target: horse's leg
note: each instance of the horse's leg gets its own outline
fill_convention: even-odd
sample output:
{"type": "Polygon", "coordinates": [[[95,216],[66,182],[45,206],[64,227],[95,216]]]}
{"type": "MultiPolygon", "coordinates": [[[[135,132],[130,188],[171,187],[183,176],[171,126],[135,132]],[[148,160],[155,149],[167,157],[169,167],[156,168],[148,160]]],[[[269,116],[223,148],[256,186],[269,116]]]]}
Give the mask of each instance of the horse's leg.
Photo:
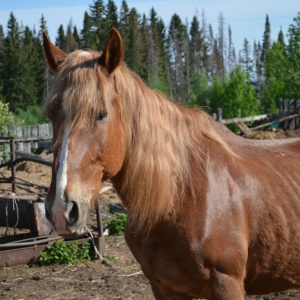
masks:
{"type": "Polygon", "coordinates": [[[192,300],[193,298],[171,293],[168,291],[155,284],[151,283],[151,287],[155,298],[157,300],[192,300]]]}
{"type": "Polygon", "coordinates": [[[212,300],[244,300],[244,296],[245,292],[244,293],[243,278],[239,279],[229,275],[219,272],[215,271],[213,276],[212,278],[211,287],[211,291],[209,299],[212,300]]]}

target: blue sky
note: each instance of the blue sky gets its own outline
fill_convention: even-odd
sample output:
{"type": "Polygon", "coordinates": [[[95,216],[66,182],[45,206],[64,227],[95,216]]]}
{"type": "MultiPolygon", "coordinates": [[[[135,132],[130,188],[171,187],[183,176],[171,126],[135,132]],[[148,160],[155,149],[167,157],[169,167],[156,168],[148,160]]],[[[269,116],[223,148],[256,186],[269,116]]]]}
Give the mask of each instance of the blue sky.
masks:
{"type": "MultiPolygon", "coordinates": [[[[218,16],[221,11],[225,19],[226,29],[229,24],[232,30],[233,37],[233,41],[237,51],[241,49],[244,38],[248,39],[252,45],[254,40],[262,40],[266,15],[267,13],[270,19],[272,38],[276,40],[280,27],[286,35],[289,26],[300,11],[299,0],[170,0],[126,0],[129,7],[136,7],[138,12],[148,15],[151,7],[154,7],[157,13],[164,21],[167,26],[172,16],[176,12],[180,17],[184,23],[187,19],[189,23],[196,13],[201,18],[202,10],[205,11],[207,22],[212,24],[215,33],[218,28],[218,16]]],[[[89,4],[93,4],[93,0],[4,0],[0,0],[0,24],[3,25],[5,32],[10,12],[13,12],[19,22],[32,28],[34,26],[38,29],[41,16],[44,13],[51,40],[55,39],[58,27],[62,24],[66,27],[71,17],[74,25],[80,30],[82,27],[83,15],[85,11],[89,9],[89,4]]],[[[121,0],[115,0],[116,6],[120,7],[121,0]]]]}

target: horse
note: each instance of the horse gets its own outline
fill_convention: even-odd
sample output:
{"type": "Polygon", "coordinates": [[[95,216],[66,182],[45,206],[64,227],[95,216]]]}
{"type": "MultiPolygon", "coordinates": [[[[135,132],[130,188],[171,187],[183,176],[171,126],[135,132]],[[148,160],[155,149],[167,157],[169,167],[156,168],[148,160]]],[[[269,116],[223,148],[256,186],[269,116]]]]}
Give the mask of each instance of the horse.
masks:
{"type": "Polygon", "coordinates": [[[233,133],[200,108],[190,108],[178,105],[168,99],[161,93],[150,89],[137,74],[130,70],[123,60],[124,48],[122,39],[117,29],[113,28],[102,52],[76,50],[68,55],[51,43],[47,33],[43,32],[44,53],[50,70],[56,75],[50,95],[45,103],[45,110],[53,125],[53,146],[54,158],[51,183],[45,202],[46,216],[57,233],[63,236],[76,236],[86,232],[86,220],[89,209],[97,197],[104,181],[110,180],[127,209],[128,217],[125,233],[126,242],[150,283],[155,299],[185,300],[197,298],[206,299],[244,299],[245,294],[264,294],[300,286],[300,139],[296,138],[279,141],[260,141],[248,140],[233,133]]]}

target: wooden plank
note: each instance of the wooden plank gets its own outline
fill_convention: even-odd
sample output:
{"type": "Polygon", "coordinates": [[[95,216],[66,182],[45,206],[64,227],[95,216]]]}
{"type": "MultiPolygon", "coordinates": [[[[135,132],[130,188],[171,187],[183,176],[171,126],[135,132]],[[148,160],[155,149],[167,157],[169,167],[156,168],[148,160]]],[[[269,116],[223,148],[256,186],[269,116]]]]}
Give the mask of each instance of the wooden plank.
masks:
{"type": "Polygon", "coordinates": [[[257,127],[252,127],[251,130],[255,130],[266,127],[272,125],[275,121],[279,121],[280,122],[290,120],[294,118],[298,118],[300,116],[297,114],[296,114],[282,118],[278,120],[274,120],[271,122],[270,122],[256,126],[257,127]]]}
{"type": "MultiPolygon", "coordinates": [[[[31,125],[31,136],[34,137],[38,138],[38,127],[37,125],[33,125],[32,127],[31,125]]],[[[34,141],[32,145],[33,147],[33,148],[37,149],[38,147],[38,140],[34,141]]]]}
{"type": "Polygon", "coordinates": [[[239,120],[236,124],[245,135],[247,137],[249,137],[250,136],[252,132],[251,130],[243,121],[239,120]]]}
{"type": "MultiPolygon", "coordinates": [[[[31,126],[25,126],[24,129],[24,138],[30,138],[31,136],[31,126]]],[[[31,152],[31,140],[27,140],[29,141],[25,141],[24,144],[24,151],[29,152],[31,152]]]]}
{"type": "Polygon", "coordinates": [[[240,121],[244,122],[251,121],[260,120],[265,118],[269,115],[266,114],[261,115],[253,116],[238,118],[226,119],[222,120],[222,124],[226,125],[231,124],[235,124],[240,121]]]}

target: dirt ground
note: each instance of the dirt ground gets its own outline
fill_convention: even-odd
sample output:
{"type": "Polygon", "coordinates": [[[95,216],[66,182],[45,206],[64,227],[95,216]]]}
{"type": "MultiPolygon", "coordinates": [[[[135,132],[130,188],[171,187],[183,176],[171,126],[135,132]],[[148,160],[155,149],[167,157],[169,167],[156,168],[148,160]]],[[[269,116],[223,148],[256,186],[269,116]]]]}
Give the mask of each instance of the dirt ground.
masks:
{"type": "MultiPolygon", "coordinates": [[[[140,267],[136,262],[129,250],[122,235],[120,236],[105,236],[105,257],[102,263],[97,260],[74,265],[53,265],[49,266],[29,265],[22,265],[0,268],[0,299],[4,300],[39,299],[49,300],[70,299],[83,299],[87,300],[92,299],[138,299],[149,300],[154,298],[148,281],[141,271],[140,267]]],[[[37,183],[40,185],[49,186],[50,180],[50,168],[32,163],[25,163],[18,166],[17,177],[33,183],[37,183]]],[[[300,299],[300,290],[290,290],[288,291],[268,295],[247,297],[247,300],[259,299],[268,300],[275,299],[279,300],[292,299],[300,299]]],[[[101,195],[101,203],[104,216],[110,204],[119,204],[120,200],[113,190],[110,190],[101,195]]],[[[267,137],[270,138],[286,137],[286,133],[261,133],[254,137],[259,139],[267,137]]],[[[290,134],[300,136],[300,132],[290,134]]],[[[23,194],[27,191],[17,191],[23,194]]],[[[4,175],[9,176],[8,170],[4,175]]]]}

